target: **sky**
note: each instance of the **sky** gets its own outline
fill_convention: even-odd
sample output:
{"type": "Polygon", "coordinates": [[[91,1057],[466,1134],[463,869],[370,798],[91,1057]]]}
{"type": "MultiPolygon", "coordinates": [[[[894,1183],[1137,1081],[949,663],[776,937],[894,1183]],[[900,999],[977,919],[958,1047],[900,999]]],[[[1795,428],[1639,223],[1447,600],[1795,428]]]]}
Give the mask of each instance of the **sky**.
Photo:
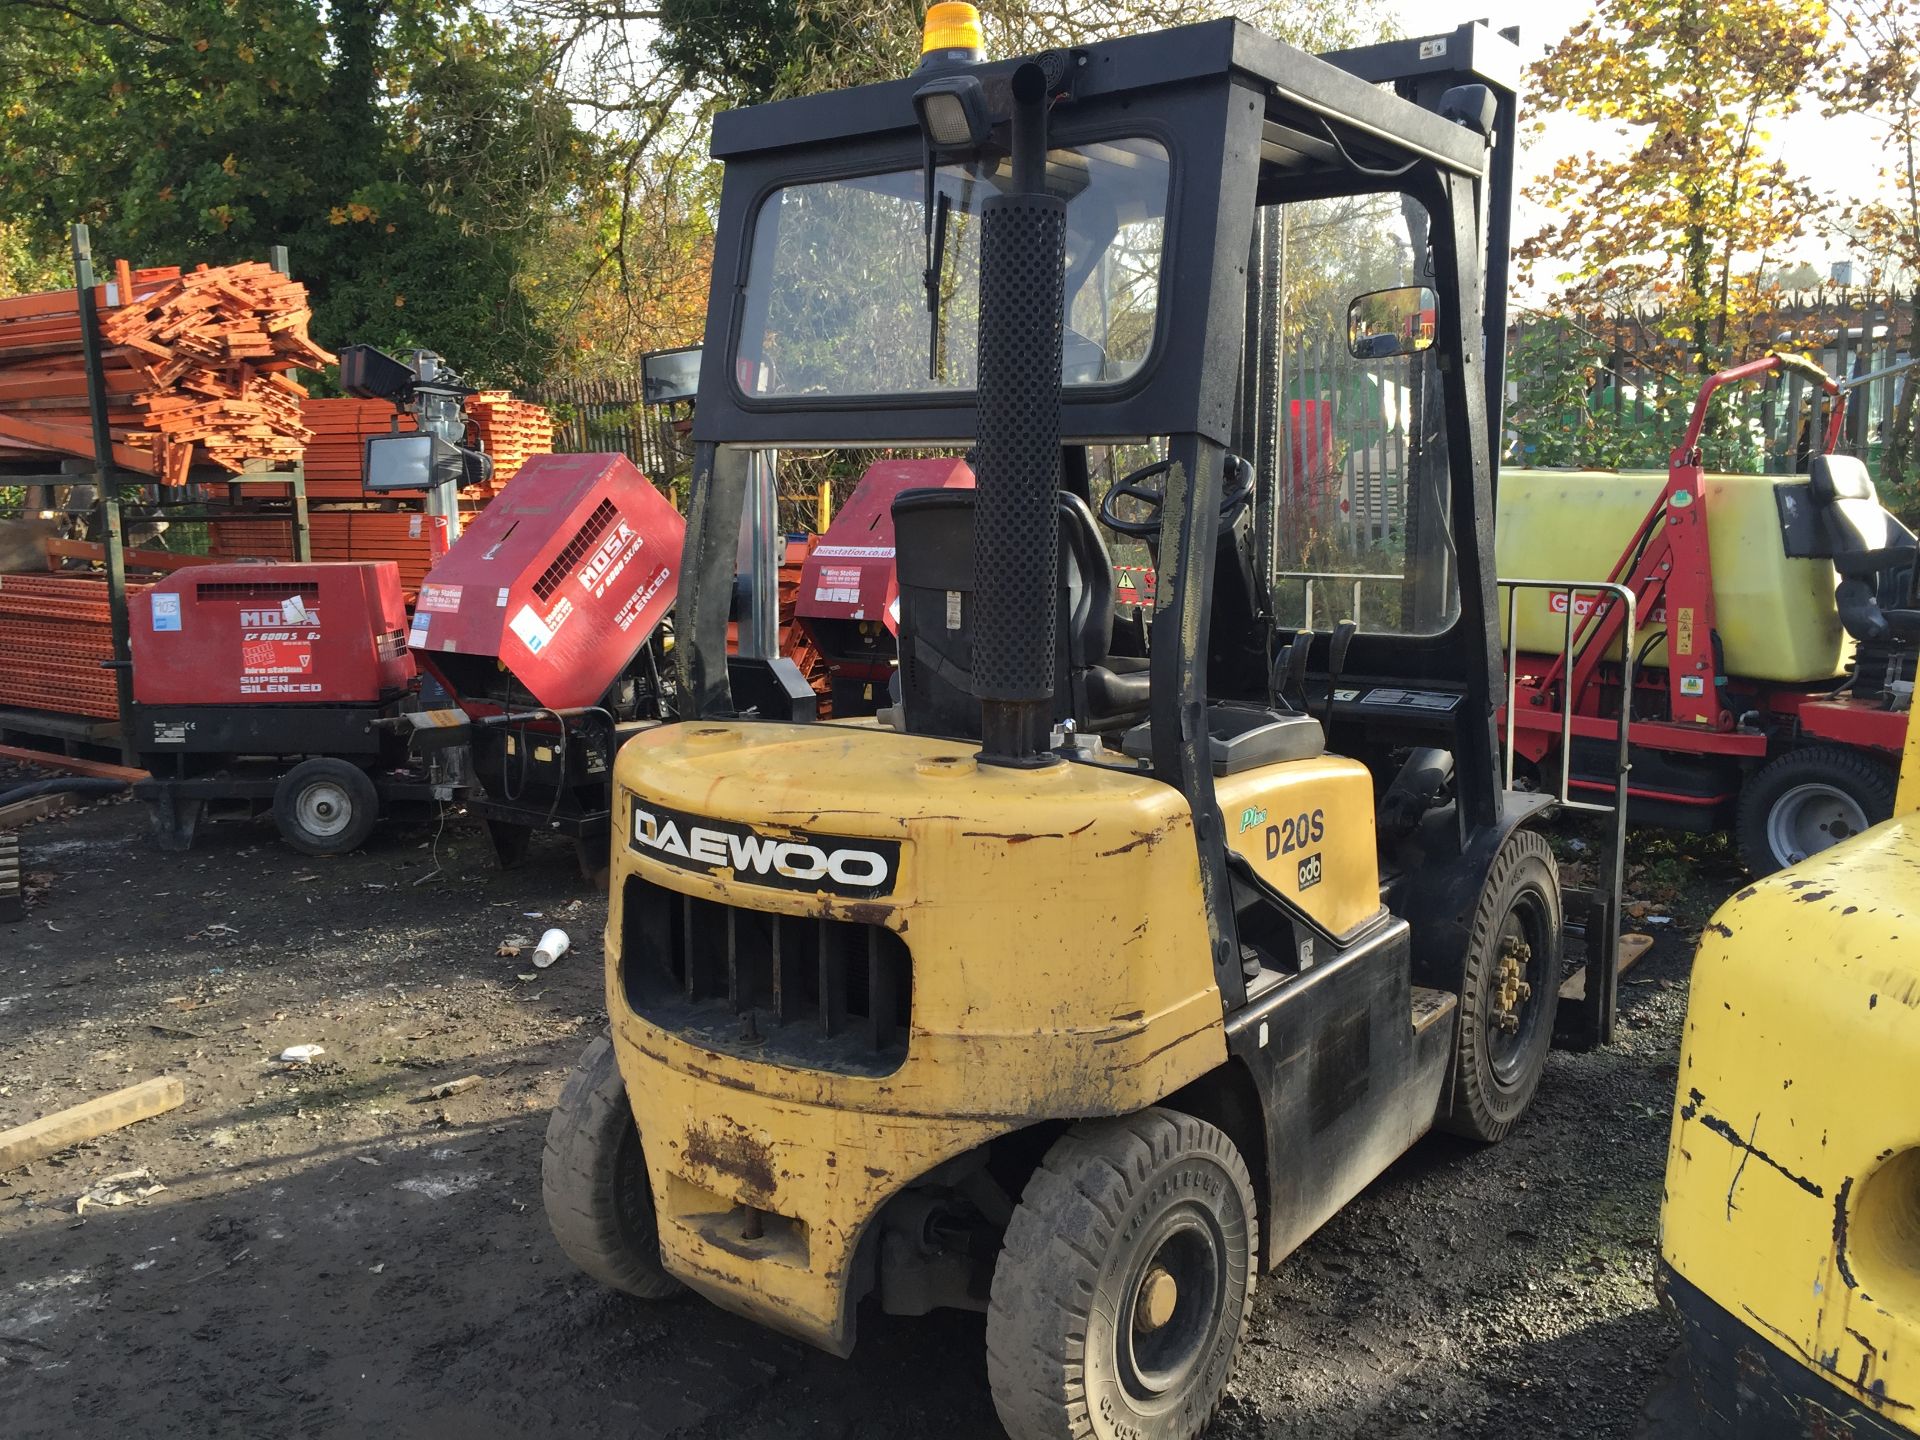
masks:
{"type": "MultiPolygon", "coordinates": [[[[1861,118],[1827,119],[1811,108],[1777,123],[1773,129],[1781,156],[1793,170],[1809,178],[1821,193],[1860,193],[1876,186],[1881,139],[1871,123],[1861,118]]],[[[1444,33],[1467,21],[1486,19],[1495,30],[1519,25],[1522,51],[1529,62],[1538,58],[1594,7],[1588,0],[1401,0],[1396,7],[1405,34],[1416,35],[1444,33]]],[[[1548,117],[1544,136],[1520,154],[1520,183],[1564,154],[1591,149],[1600,151],[1617,142],[1613,127],[1562,114],[1548,117]]],[[[1832,261],[1847,259],[1846,247],[1810,234],[1786,262],[1811,261],[1825,277],[1832,261]]],[[[1538,229],[1543,212],[1520,201],[1517,207],[1516,240],[1538,229]]],[[[1522,94],[1523,121],[1531,113],[1522,94]]]]}

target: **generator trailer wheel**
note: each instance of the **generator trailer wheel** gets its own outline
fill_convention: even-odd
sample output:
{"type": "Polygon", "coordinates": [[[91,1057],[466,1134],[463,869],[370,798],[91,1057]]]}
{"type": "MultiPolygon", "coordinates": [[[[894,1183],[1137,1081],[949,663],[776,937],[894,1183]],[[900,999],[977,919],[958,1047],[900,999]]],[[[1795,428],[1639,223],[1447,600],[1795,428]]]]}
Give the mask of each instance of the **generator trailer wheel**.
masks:
{"type": "Polygon", "coordinates": [[[1463,976],[1451,1107],[1438,1123],[1449,1132],[1488,1142],[1503,1140],[1526,1109],[1536,1091],[1551,1045],[1560,984],[1562,913],[1557,867],[1547,840],[1536,832],[1521,830],[1510,836],[1488,872],[1473,918],[1463,976]]]}
{"type": "Polygon", "coordinates": [[[309,855],[337,855],[349,853],[365,843],[379,817],[379,798],[373,782],[363,770],[347,761],[332,757],[319,757],[302,761],[281,778],[274,791],[273,816],[283,839],[290,847],[309,855]]]}
{"type": "Polygon", "coordinates": [[[993,1278],[987,1323],[988,1375],[999,1418],[1013,1440],[1191,1440],[1205,1429],[1218,1408],[1251,1308],[1259,1223],[1248,1169],[1229,1137],[1206,1121],[1157,1107],[1130,1117],[1078,1124],[1054,1145],[1029,1181],[1009,1226],[993,1278]]]}
{"type": "Polygon", "coordinates": [[[661,1263],[656,1214],[643,1149],[609,1037],[601,1036],[586,1049],[566,1085],[547,1127],[542,1162],[542,1201],[552,1233],[569,1259],[582,1271],[605,1286],[645,1300],[672,1298],[682,1288],[661,1263]]]}
{"type": "Polygon", "coordinates": [[[1741,860],[1755,877],[1762,877],[1797,862],[1892,816],[1897,779],[1888,766],[1855,750],[1840,745],[1814,745],[1785,752],[1748,778],[1740,794],[1736,831],[1741,860]]]}

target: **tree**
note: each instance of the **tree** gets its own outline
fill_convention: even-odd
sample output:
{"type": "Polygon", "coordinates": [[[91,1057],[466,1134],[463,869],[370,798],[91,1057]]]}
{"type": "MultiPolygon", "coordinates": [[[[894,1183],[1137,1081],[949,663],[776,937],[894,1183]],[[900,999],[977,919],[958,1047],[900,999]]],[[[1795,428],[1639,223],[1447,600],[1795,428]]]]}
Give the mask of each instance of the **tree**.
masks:
{"type": "Polygon", "coordinates": [[[1825,0],[1602,0],[1533,70],[1533,107],[1541,113],[1566,111],[1614,126],[1624,143],[1619,149],[1564,158],[1530,188],[1529,197],[1554,213],[1555,219],[1519,248],[1523,276],[1543,272],[1560,287],[1559,302],[1589,317],[1652,302],[1673,316],[1672,341],[1702,373],[1754,346],[1765,290],[1758,278],[1801,231],[1802,217],[1813,210],[1806,184],[1769,153],[1767,125],[1797,111],[1827,52],[1825,0]]]}
{"type": "MultiPolygon", "coordinates": [[[[1878,121],[1886,139],[1878,194],[1841,198],[1838,226],[1873,263],[1876,278],[1891,291],[1903,283],[1908,291],[1907,333],[1909,354],[1920,339],[1920,42],[1920,0],[1834,0],[1833,9],[1842,44],[1823,90],[1829,113],[1863,113],[1878,121]]],[[[1920,376],[1910,371],[1900,385],[1898,402],[1887,426],[1881,479],[1908,517],[1920,516],[1920,376]]]]}
{"type": "MultiPolygon", "coordinates": [[[[924,4],[919,0],[659,0],[660,52],[686,86],[739,105],[910,74],[918,60],[924,4]]],[[[1289,42],[1317,51],[1357,44],[1385,33],[1385,7],[1376,0],[1337,5],[1326,0],[1258,0],[1236,5],[1224,0],[1114,0],[1091,6],[1066,0],[982,0],[983,30],[989,54],[1015,55],[1234,14],[1289,42]]]]}
{"type": "MultiPolygon", "coordinates": [[[[580,247],[556,251],[556,269],[535,282],[555,322],[576,337],[575,362],[595,373],[636,360],[639,350],[700,339],[717,169],[704,159],[707,124],[723,108],[892,78],[909,73],[917,62],[923,4],[918,0],[607,0],[513,0],[510,13],[520,28],[549,36],[549,67],[560,95],[589,120],[603,158],[604,187],[584,208],[574,233],[580,247]]],[[[1317,50],[1361,43],[1386,32],[1380,1],[1276,0],[1234,7],[1225,0],[1117,0],[1092,8],[1054,0],[985,0],[987,51],[1003,56],[1216,16],[1232,9],[1284,39],[1317,50]]]]}
{"type": "Polygon", "coordinates": [[[148,264],[262,258],[271,244],[286,243],[315,300],[314,332],[333,345],[362,341],[389,347],[429,346],[485,381],[521,381],[542,372],[555,343],[535,322],[519,288],[521,277],[579,185],[589,150],[566,105],[552,92],[542,40],[452,0],[129,0],[110,8],[49,0],[0,0],[0,82],[10,141],[0,159],[0,217],[40,259],[61,252],[66,225],[80,219],[94,227],[96,253],[148,264]]]}

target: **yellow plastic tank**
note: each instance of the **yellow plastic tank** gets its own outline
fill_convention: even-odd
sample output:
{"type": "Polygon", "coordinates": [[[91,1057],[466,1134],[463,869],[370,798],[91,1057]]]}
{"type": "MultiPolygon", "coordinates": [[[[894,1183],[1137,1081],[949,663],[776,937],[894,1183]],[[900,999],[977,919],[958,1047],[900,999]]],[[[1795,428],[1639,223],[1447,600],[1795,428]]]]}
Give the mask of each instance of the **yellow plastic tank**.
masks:
{"type": "MultiPolygon", "coordinates": [[[[1838,618],[1834,597],[1838,577],[1830,561],[1786,556],[1774,487],[1805,482],[1787,477],[1709,474],[1704,481],[1717,622],[1728,676],[1781,683],[1820,683],[1842,675],[1852,649],[1838,618]]],[[[1500,472],[1495,537],[1497,574],[1501,578],[1605,581],[1665,483],[1664,473],[1505,469],[1500,472]]],[[[1536,653],[1559,653],[1565,642],[1564,602],[1546,591],[1527,590],[1520,593],[1517,614],[1520,649],[1536,653]]],[[[1665,665],[1665,643],[1656,641],[1641,663],[1665,665]]],[[[1639,634],[1665,630],[1655,617],[1639,616],[1639,634]]],[[[1500,601],[1503,646],[1506,640],[1506,599],[1500,601]]]]}

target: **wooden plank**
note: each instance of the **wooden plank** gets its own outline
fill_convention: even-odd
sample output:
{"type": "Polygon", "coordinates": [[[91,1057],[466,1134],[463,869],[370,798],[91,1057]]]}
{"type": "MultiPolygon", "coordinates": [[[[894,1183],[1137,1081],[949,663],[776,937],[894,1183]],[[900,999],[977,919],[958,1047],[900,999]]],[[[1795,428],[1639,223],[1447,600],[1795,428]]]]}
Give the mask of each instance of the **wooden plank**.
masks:
{"type": "Polygon", "coordinates": [[[177,1108],[184,1103],[184,1086],[177,1076],[162,1076],[104,1095],[0,1133],[0,1174],[73,1146],[177,1108]]]}
{"type": "Polygon", "coordinates": [[[72,797],[66,794],[50,794],[32,797],[0,807],[0,832],[18,829],[32,822],[63,811],[72,805],[72,797]]]}
{"type": "Polygon", "coordinates": [[[143,769],[39,751],[28,748],[0,744],[0,759],[26,763],[49,770],[91,778],[118,779],[132,783],[150,778],[149,772],[143,769]]]}
{"type": "Polygon", "coordinates": [[[115,720],[32,709],[0,707],[0,732],[47,736],[56,739],[105,744],[118,742],[121,732],[119,723],[115,720]]]}
{"type": "MultiPolygon", "coordinates": [[[[1636,932],[1621,935],[1619,939],[1618,978],[1624,978],[1628,971],[1649,953],[1654,943],[1653,936],[1636,932]]],[[[1560,999],[1562,1003],[1584,1001],[1586,994],[1586,966],[1583,967],[1565,980],[1560,987],[1560,999]]]]}

